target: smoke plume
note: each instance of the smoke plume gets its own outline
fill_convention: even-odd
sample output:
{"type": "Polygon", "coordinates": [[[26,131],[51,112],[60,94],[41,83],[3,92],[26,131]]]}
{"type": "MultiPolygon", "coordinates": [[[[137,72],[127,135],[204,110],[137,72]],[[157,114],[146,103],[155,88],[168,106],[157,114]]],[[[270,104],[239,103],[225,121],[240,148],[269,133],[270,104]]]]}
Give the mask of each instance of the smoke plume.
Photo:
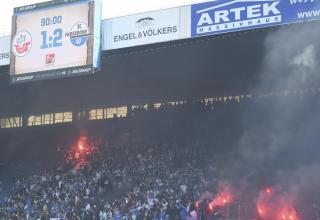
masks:
{"type": "MultiPolygon", "coordinates": [[[[319,106],[320,108],[319,96],[314,94],[319,92],[317,85],[320,79],[320,42],[319,38],[320,34],[319,23],[307,23],[299,25],[285,26],[271,32],[264,40],[265,54],[259,77],[259,84],[252,91],[258,101],[244,113],[242,123],[242,134],[237,143],[236,156],[232,158],[232,166],[225,169],[230,175],[230,181],[239,184],[238,188],[250,190],[269,185],[273,186],[279,193],[273,200],[274,204],[283,203],[287,205],[298,206],[305,209],[306,204],[309,208],[314,204],[319,203],[320,170],[320,161],[318,157],[320,150],[318,146],[320,139],[318,134],[320,117],[319,106]]],[[[261,192],[256,201],[264,201],[261,192]]]]}

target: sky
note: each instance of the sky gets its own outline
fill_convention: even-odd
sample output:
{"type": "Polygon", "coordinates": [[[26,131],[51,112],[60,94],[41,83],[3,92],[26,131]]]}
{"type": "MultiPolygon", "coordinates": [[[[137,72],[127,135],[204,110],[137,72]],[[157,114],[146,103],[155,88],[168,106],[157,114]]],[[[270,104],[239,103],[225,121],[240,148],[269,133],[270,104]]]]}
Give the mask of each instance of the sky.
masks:
{"type": "MultiPolygon", "coordinates": [[[[201,2],[210,1],[208,0],[103,0],[103,19],[111,18],[133,14],[150,11],[168,8],[175,7],[197,3],[201,2]]],[[[1,0],[0,15],[0,33],[4,29],[10,29],[11,23],[11,18],[14,7],[22,6],[35,3],[46,2],[39,0],[1,0]]]]}

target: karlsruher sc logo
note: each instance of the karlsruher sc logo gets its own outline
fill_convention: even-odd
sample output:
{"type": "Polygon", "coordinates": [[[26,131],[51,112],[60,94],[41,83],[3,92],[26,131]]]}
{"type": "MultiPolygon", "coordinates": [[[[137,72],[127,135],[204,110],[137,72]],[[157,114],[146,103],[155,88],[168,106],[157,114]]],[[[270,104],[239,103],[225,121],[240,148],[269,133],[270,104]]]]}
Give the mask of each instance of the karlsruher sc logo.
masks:
{"type": "Polygon", "coordinates": [[[30,51],[32,47],[32,38],[29,32],[22,30],[24,31],[19,31],[14,37],[12,41],[12,50],[14,54],[18,57],[23,57],[27,55],[30,51]]]}
{"type": "Polygon", "coordinates": [[[231,0],[233,1],[225,0],[217,1],[199,4],[192,6],[192,36],[207,35],[218,33],[228,32],[267,26],[273,24],[282,22],[282,16],[280,8],[280,0],[231,0]]]}

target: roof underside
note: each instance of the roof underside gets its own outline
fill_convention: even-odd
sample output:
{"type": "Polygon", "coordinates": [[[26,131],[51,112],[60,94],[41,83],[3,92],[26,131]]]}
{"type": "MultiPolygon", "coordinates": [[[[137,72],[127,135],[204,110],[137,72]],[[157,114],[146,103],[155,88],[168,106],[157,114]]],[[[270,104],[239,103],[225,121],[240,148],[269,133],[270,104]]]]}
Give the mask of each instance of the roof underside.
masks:
{"type": "Polygon", "coordinates": [[[223,95],[236,95],[248,93],[259,80],[259,72],[264,56],[265,49],[264,42],[268,33],[273,32],[277,28],[268,28],[260,30],[221,35],[214,37],[199,38],[154,45],[111,51],[105,51],[102,56],[102,70],[93,75],[65,78],[14,85],[10,85],[8,73],[10,67],[6,66],[0,68],[0,114],[22,114],[30,112],[47,112],[59,110],[69,110],[85,108],[89,106],[116,105],[140,103],[179,99],[180,100],[223,95]]]}

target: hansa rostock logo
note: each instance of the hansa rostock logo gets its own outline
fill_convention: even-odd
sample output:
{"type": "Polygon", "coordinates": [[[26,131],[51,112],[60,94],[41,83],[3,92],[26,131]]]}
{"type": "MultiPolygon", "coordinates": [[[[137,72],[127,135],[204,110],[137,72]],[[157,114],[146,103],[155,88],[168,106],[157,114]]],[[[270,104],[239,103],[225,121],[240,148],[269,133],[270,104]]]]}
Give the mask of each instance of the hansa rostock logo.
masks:
{"type": "Polygon", "coordinates": [[[192,36],[207,35],[224,32],[228,32],[258,27],[269,26],[269,25],[282,22],[282,17],[279,5],[280,5],[280,0],[234,0],[232,1],[225,0],[221,1],[217,1],[199,4],[192,6],[192,36]]]}
{"type": "Polygon", "coordinates": [[[32,38],[29,32],[23,30],[23,31],[18,32],[14,37],[12,41],[12,50],[14,54],[18,57],[23,57],[27,55],[30,51],[32,46],[32,38]]]}

